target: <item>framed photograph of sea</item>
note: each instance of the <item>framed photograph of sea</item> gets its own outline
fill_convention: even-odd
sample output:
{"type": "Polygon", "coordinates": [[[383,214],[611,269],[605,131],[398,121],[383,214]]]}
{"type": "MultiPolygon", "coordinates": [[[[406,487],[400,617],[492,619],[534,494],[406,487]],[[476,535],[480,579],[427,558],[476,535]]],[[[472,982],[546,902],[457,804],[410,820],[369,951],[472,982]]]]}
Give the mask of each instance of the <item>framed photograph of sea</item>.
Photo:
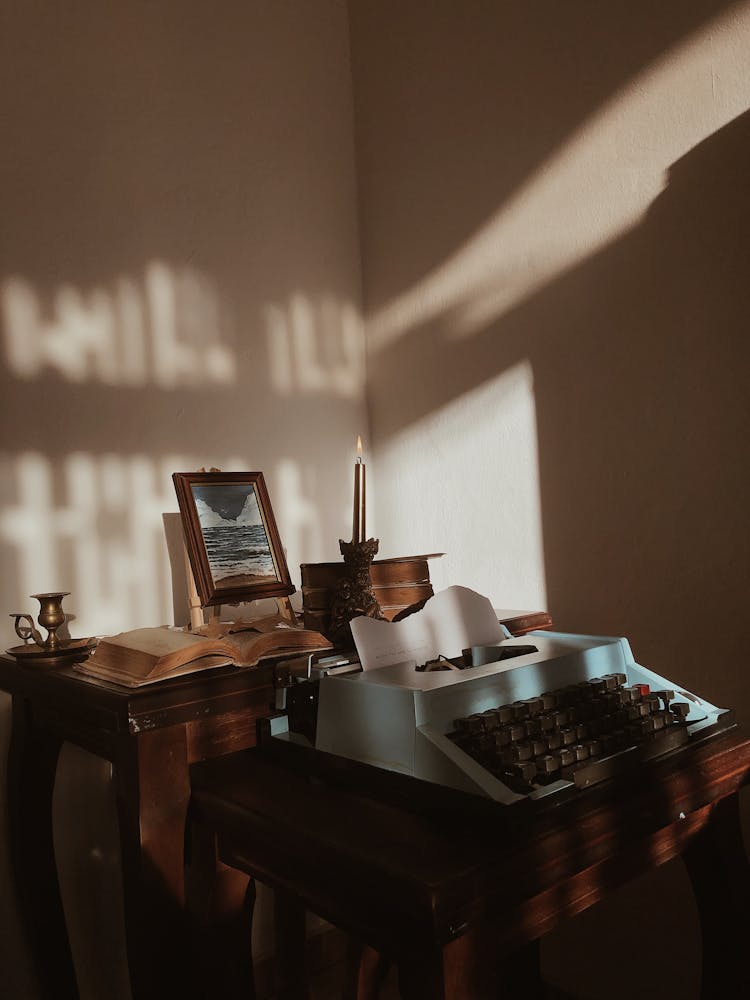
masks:
{"type": "Polygon", "coordinates": [[[184,530],[187,551],[201,603],[205,606],[246,602],[261,598],[287,596],[294,591],[262,472],[201,473],[174,473],[173,477],[184,530]]]}

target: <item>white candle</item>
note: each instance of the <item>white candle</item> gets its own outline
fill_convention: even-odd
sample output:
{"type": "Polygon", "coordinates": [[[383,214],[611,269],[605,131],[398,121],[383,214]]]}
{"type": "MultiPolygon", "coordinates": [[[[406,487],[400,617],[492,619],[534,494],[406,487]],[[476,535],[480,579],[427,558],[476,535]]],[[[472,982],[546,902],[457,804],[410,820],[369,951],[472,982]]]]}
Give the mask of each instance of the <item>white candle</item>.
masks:
{"type": "Polygon", "coordinates": [[[357,437],[357,458],[354,468],[354,493],[353,516],[353,530],[352,541],[357,542],[364,542],[366,538],[366,467],[362,460],[362,443],[361,436],[357,437]]]}

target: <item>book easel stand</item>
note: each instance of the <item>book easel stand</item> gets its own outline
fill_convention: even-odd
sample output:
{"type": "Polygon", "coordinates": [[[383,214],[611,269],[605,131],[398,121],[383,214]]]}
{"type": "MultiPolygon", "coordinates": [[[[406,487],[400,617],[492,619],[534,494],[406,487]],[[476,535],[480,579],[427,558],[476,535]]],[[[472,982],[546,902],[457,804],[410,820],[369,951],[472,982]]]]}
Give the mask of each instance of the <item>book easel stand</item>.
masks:
{"type": "MultiPolygon", "coordinates": [[[[220,621],[222,605],[213,605],[205,607],[201,604],[186,546],[184,552],[191,631],[196,631],[207,625],[216,624],[220,621]]],[[[296,624],[296,617],[289,596],[276,597],[279,617],[292,624],[296,624]]],[[[260,622],[274,616],[260,616],[257,620],[260,622]]]]}

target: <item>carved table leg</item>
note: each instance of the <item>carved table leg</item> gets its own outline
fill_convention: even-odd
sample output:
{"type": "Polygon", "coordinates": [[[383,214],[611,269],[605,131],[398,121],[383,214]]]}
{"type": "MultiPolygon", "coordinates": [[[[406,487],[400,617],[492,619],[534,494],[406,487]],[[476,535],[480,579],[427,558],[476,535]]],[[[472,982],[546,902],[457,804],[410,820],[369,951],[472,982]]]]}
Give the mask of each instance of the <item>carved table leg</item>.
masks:
{"type": "Polygon", "coordinates": [[[78,993],[57,877],[52,834],[52,796],[61,739],[34,728],[31,704],[16,696],[13,701],[12,728],[8,762],[8,801],[11,862],[16,881],[18,902],[43,997],[58,1000],[76,1000],[78,993]]]}
{"type": "Polygon", "coordinates": [[[720,801],[713,809],[708,823],[682,854],[692,882],[700,917],[702,940],[702,978],[701,997],[706,998],[736,996],[736,984],[746,980],[746,952],[750,938],[750,871],[742,838],[737,793],[720,801]]]}
{"type": "Polygon", "coordinates": [[[190,791],[185,730],[182,725],[125,737],[113,764],[117,800],[123,871],[123,885],[129,970],[134,1000],[179,996],[184,1000],[201,995],[194,958],[187,946],[190,928],[185,905],[184,866],[184,838],[190,791]]]}

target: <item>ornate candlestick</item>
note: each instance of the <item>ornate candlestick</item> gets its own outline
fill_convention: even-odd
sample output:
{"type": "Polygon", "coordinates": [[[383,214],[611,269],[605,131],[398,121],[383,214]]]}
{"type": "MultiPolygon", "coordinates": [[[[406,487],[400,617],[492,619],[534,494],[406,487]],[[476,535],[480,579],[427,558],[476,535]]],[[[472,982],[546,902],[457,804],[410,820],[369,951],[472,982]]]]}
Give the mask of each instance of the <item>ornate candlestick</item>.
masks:
{"type": "Polygon", "coordinates": [[[378,550],[380,540],[372,538],[368,540],[347,542],[340,540],[339,545],[345,566],[345,573],[336,588],[331,610],[331,621],[327,636],[339,649],[345,649],[353,645],[350,623],[353,618],[363,615],[380,620],[384,617],[372,589],[370,574],[370,565],[378,550]]]}

